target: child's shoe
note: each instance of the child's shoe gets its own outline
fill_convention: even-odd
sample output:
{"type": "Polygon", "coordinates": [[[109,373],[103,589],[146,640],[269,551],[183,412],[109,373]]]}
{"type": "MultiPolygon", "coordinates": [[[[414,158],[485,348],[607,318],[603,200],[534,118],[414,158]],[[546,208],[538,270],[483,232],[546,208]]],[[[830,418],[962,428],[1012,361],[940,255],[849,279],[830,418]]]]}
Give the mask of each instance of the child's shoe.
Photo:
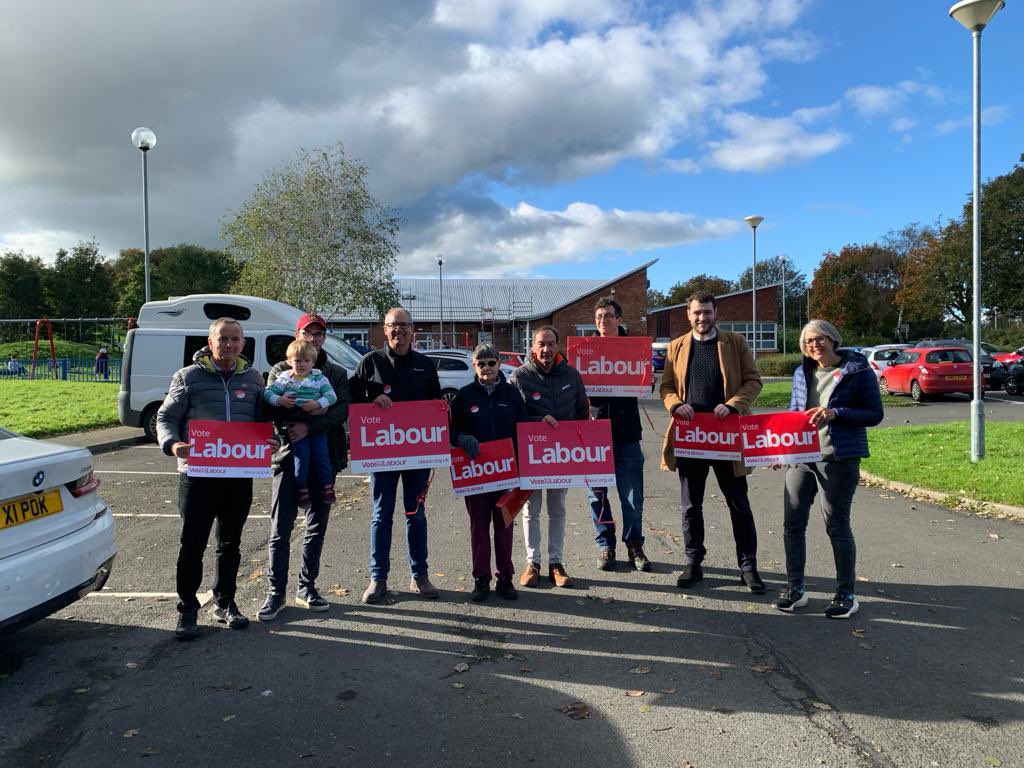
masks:
{"type": "Polygon", "coordinates": [[[302,508],[307,508],[311,506],[311,498],[307,487],[300,487],[296,489],[296,501],[298,506],[302,508]]]}
{"type": "Polygon", "coordinates": [[[334,484],[325,484],[322,491],[322,498],[325,503],[332,504],[336,502],[336,494],[334,484]]]}

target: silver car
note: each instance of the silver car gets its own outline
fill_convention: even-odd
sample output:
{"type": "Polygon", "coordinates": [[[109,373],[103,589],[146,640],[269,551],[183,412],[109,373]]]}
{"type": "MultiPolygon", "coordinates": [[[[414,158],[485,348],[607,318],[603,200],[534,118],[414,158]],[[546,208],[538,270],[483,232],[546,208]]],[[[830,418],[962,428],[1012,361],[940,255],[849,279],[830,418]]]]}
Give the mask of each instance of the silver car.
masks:
{"type": "Polygon", "coordinates": [[[868,360],[869,364],[876,376],[876,379],[881,377],[885,369],[889,367],[902,350],[913,347],[908,344],[889,344],[862,348],[861,352],[868,360]]]}

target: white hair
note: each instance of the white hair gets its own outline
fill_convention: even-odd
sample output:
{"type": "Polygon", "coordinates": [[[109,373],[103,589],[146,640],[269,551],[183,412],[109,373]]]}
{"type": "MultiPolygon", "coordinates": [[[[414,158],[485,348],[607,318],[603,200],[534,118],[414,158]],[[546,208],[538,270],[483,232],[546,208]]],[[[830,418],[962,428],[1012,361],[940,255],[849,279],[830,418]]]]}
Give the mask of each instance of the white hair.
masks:
{"type": "Polygon", "coordinates": [[[842,345],[842,338],[840,333],[836,326],[826,320],[812,319],[802,328],[799,341],[802,350],[805,345],[805,338],[810,335],[821,335],[832,339],[836,348],[842,345]]]}

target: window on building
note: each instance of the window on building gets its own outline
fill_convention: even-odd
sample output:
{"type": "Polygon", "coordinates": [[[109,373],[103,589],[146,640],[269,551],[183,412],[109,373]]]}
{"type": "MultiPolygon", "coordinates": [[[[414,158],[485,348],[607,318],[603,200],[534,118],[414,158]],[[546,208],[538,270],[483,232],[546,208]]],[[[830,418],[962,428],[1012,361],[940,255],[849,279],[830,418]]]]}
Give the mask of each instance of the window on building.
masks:
{"type": "MultiPolygon", "coordinates": [[[[778,351],[777,330],[777,323],[771,322],[757,322],[757,331],[756,350],[761,351],[778,351]]],[[[751,336],[752,322],[718,322],[716,326],[725,331],[730,331],[742,334],[753,349],[754,347],[751,336]]]]}
{"type": "Polygon", "coordinates": [[[575,327],[575,334],[573,335],[584,337],[598,335],[596,325],[592,324],[577,324],[575,327]]]}

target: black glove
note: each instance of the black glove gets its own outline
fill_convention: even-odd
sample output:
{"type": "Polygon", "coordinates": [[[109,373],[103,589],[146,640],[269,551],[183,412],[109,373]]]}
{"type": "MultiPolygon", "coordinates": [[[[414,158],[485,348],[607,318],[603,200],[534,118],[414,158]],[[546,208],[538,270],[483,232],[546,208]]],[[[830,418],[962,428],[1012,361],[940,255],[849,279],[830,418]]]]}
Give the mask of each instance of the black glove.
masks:
{"type": "Polygon", "coordinates": [[[460,448],[468,455],[470,459],[475,459],[480,451],[480,444],[477,438],[471,435],[464,434],[459,436],[457,442],[460,448]]]}

